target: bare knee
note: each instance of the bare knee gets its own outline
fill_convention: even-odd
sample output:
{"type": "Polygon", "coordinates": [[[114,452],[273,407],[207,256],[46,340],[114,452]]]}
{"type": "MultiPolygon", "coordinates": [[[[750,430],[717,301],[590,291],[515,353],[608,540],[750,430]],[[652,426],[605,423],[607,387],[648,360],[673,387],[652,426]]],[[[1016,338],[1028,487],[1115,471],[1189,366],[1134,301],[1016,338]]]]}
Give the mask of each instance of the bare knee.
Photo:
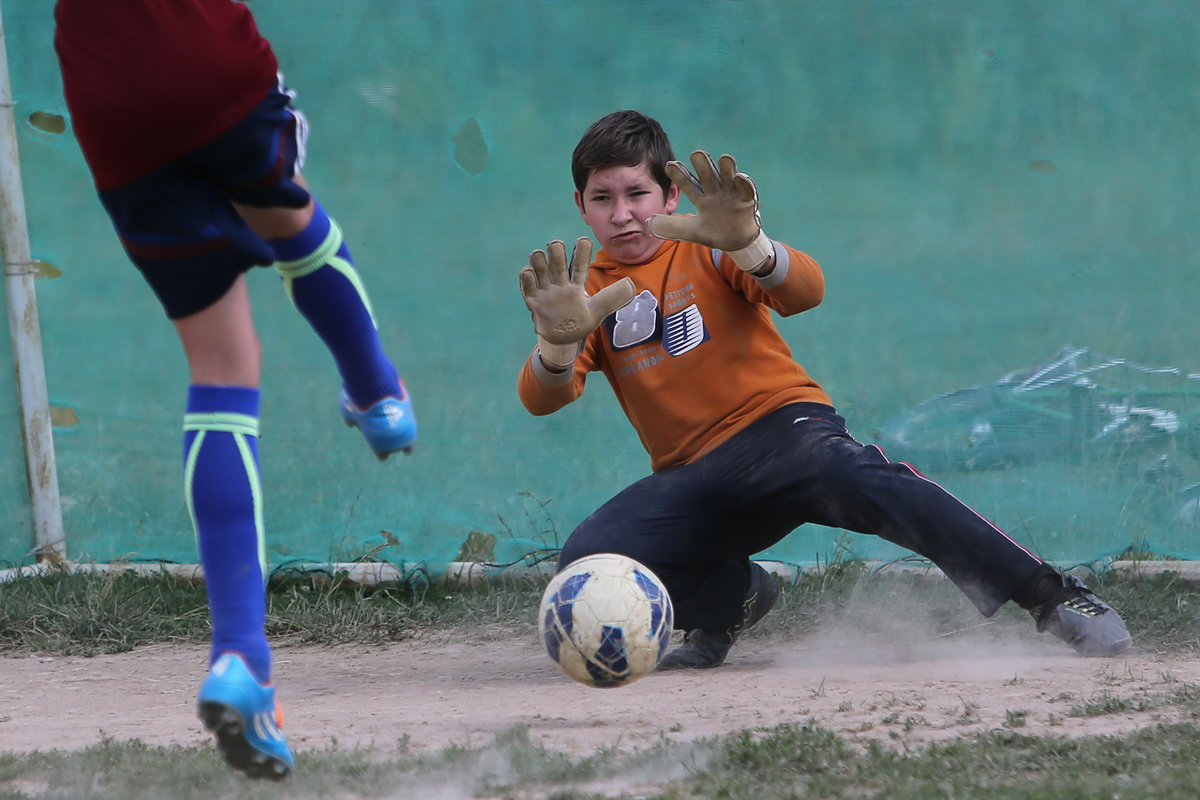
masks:
{"type": "Polygon", "coordinates": [[[310,199],[308,205],[300,209],[281,207],[258,207],[238,205],[234,206],[239,215],[256,234],[266,241],[289,238],[303,232],[311,220],[315,210],[314,202],[310,199]]]}
{"type": "MultiPolygon", "coordinates": [[[[314,215],[316,202],[310,196],[308,204],[301,208],[248,206],[234,203],[235,210],[257,235],[267,241],[292,237],[304,231],[314,215]]],[[[295,183],[307,190],[307,185],[302,176],[298,173],[291,178],[295,183]]]]}

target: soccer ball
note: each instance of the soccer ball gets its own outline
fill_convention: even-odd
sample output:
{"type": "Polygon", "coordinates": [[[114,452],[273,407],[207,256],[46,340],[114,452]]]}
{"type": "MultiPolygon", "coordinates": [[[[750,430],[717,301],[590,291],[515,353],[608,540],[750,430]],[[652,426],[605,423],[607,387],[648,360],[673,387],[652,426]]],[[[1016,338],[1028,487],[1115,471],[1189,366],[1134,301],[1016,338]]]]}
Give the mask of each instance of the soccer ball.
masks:
{"type": "Polygon", "coordinates": [[[540,630],[548,655],[566,675],[589,686],[604,688],[624,686],[651,672],[660,662],[669,644],[673,623],[673,607],[666,589],[649,569],[635,560],[618,554],[604,553],[584,557],[569,564],[552,579],[543,594],[540,613],[540,630]]]}

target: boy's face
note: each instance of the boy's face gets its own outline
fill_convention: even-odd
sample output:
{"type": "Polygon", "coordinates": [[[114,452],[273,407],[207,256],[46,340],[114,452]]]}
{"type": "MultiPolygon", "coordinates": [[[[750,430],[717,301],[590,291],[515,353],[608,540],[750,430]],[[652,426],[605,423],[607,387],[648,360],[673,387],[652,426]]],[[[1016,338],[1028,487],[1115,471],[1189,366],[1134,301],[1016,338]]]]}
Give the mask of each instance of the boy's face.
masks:
{"type": "Polygon", "coordinates": [[[642,263],[650,259],[663,242],[650,233],[647,220],[653,214],[672,214],[679,204],[680,194],[678,187],[672,184],[665,198],[661,187],[652,179],[647,163],[634,167],[616,167],[592,172],[583,191],[576,191],[574,197],[583,218],[603,248],[618,262],[629,265],[642,263]]]}

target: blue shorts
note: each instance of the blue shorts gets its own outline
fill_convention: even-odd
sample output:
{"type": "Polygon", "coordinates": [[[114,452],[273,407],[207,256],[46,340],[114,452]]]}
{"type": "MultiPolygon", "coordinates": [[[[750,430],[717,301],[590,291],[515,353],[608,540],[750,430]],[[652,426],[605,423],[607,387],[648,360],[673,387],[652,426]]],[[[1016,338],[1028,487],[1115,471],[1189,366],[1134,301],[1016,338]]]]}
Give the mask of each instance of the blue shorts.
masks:
{"type": "Polygon", "coordinates": [[[303,163],[308,127],[304,115],[290,106],[293,95],[279,83],[254,110],[226,133],[126,186],[99,194],[126,252],[152,288],[170,319],[180,319],[205,309],[224,296],[240,274],[255,266],[267,266],[277,260],[270,246],[246,225],[231,203],[263,207],[303,208],[310,199],[309,193],[292,180],[303,163]]]}

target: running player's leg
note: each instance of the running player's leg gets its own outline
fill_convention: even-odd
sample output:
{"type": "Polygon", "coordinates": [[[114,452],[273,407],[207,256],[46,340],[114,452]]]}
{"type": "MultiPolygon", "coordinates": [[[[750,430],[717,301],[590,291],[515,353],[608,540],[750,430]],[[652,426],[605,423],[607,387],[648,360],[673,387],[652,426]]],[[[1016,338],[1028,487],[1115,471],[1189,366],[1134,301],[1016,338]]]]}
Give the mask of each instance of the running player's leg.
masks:
{"type": "Polygon", "coordinates": [[[300,173],[306,147],[307,123],[303,115],[290,106],[292,95],[280,86],[266,98],[256,111],[224,135],[189,157],[222,186],[241,218],[271,248],[287,294],[331,353],[343,382],[341,405],[344,422],[359,427],[381,460],[393,452],[411,450],[418,433],[407,390],[384,349],[367,292],[339,228],[310,193],[300,173]]]}
{"type": "MultiPolygon", "coordinates": [[[[282,715],[271,679],[271,653],[265,635],[265,592],[267,571],[262,492],[257,449],[259,392],[255,387],[198,384],[190,387],[185,425],[185,494],[197,533],[213,628],[210,671],[198,695],[198,711],[207,728],[216,735],[219,748],[230,765],[254,777],[282,778],[295,764],[282,732],[282,715]]],[[[240,277],[231,294],[241,293],[244,282],[240,277]]],[[[190,336],[180,331],[186,347],[190,336]]]]}
{"type": "Polygon", "coordinates": [[[185,490],[188,507],[195,526],[213,622],[212,662],[221,653],[231,649],[245,655],[252,673],[264,684],[270,679],[270,654],[265,635],[265,545],[257,442],[258,430],[260,346],[254,330],[245,279],[239,275],[226,294],[209,308],[174,321],[189,365],[191,379],[184,428],[185,490]]]}
{"type": "Polygon", "coordinates": [[[127,187],[100,193],[122,242],[176,326],[189,366],[190,382],[184,424],[184,495],[195,530],[212,620],[210,671],[200,691],[197,707],[230,764],[253,775],[280,777],[292,769],[293,759],[282,736],[271,678],[271,654],[265,632],[265,549],[257,445],[261,349],[252,322],[243,271],[256,264],[269,264],[273,256],[260,240],[239,224],[232,209],[217,190],[191,171],[172,163],[127,187]]]}

